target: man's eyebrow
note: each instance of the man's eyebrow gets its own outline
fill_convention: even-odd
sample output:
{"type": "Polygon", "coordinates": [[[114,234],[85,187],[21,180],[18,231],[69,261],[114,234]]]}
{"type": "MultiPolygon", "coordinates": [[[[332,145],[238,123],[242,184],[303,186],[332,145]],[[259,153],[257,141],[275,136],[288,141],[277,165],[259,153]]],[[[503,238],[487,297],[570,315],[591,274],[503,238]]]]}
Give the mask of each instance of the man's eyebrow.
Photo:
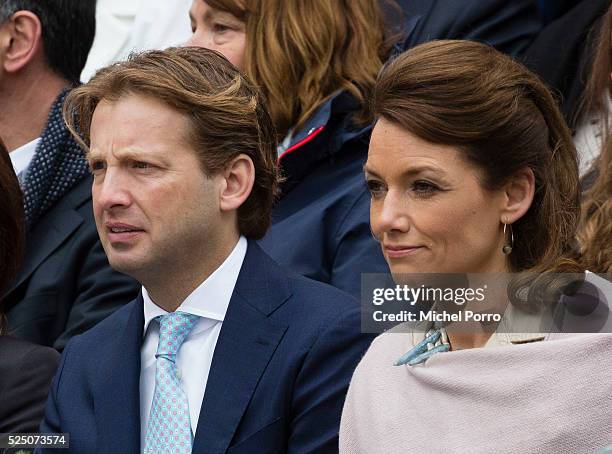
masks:
{"type": "Polygon", "coordinates": [[[91,151],[93,150],[89,149],[85,151],[85,158],[88,162],[93,161],[100,159],[100,153],[96,151],[91,151]]]}

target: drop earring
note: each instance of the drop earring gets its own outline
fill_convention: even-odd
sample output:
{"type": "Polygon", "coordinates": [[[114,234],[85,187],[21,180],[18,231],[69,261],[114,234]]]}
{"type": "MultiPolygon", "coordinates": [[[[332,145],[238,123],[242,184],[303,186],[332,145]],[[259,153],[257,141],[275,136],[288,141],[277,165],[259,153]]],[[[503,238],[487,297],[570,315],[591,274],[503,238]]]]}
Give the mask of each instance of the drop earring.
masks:
{"type": "MultiPolygon", "coordinates": [[[[510,243],[503,246],[502,249],[503,254],[508,255],[512,252],[514,245],[514,239],[512,226],[510,223],[509,227],[510,233],[510,243]]],[[[504,223],[503,232],[504,236],[504,240],[506,237],[506,228],[508,224],[504,223]]]]}

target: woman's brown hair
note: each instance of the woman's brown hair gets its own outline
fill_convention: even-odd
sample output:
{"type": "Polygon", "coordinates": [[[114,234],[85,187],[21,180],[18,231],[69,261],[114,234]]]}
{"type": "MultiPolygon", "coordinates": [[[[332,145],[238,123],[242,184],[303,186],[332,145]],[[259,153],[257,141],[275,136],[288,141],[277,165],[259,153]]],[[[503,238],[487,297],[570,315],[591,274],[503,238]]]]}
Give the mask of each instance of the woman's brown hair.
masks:
{"type": "Polygon", "coordinates": [[[580,272],[582,267],[571,258],[579,215],[579,192],[577,159],[570,133],[552,96],[543,83],[523,66],[489,46],[475,42],[446,40],[431,42],[415,47],[388,64],[380,74],[374,90],[373,112],[429,142],[454,146],[462,150],[466,159],[480,169],[482,187],[492,190],[502,187],[512,175],[524,168],[531,168],[535,176],[535,195],[531,206],[525,215],[513,224],[514,248],[508,258],[510,271],[580,272]]]}
{"type": "MultiPolygon", "coordinates": [[[[21,265],[25,239],[25,219],[21,189],[17,178],[14,172],[9,155],[4,143],[0,139],[0,296],[4,291],[7,285],[13,280],[21,265]]],[[[2,301],[0,299],[0,335],[5,332],[5,324],[2,301]]]]}
{"type": "MultiPolygon", "coordinates": [[[[373,87],[376,76],[389,53],[393,40],[399,36],[385,20],[379,0],[206,0],[211,7],[230,13],[246,23],[246,48],[244,68],[246,73],[262,92],[267,100],[270,112],[278,133],[283,137],[292,127],[297,131],[321,104],[338,90],[346,90],[354,96],[364,108],[356,120],[365,121],[370,119],[367,100],[373,87]],[[393,36],[387,39],[386,34],[393,36]]],[[[392,1],[387,0],[391,9],[401,12],[400,8],[392,1]]]]}
{"type": "Polygon", "coordinates": [[[578,232],[578,238],[582,260],[586,269],[599,273],[612,273],[612,135],[608,135],[603,148],[595,163],[594,167],[597,177],[586,193],[582,205],[582,213],[580,226],[578,232]]]}
{"type": "Polygon", "coordinates": [[[578,232],[578,240],[580,244],[580,252],[585,267],[593,272],[606,273],[612,273],[612,137],[609,126],[610,115],[609,108],[606,98],[612,95],[612,5],[602,19],[601,28],[598,30],[597,45],[590,78],[587,83],[585,92],[583,112],[599,116],[602,127],[602,148],[601,152],[594,162],[590,172],[583,181],[583,186],[588,186],[583,198],[581,220],[578,232]],[[588,182],[594,176],[594,181],[588,182]]]}

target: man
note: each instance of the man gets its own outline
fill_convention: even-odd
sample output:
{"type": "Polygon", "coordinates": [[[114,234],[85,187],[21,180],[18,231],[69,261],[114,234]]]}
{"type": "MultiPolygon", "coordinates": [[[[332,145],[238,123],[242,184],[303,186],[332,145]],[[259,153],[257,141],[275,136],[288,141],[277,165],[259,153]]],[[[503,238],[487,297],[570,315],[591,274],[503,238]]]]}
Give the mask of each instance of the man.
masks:
{"type": "Polygon", "coordinates": [[[83,332],[137,295],[138,287],[135,281],[111,269],[99,241],[91,211],[91,180],[81,151],[62,123],[62,103],[68,89],[79,82],[79,76],[92,43],[95,25],[95,0],[0,0],[0,136],[6,143],[10,156],[23,188],[27,223],[27,247],[24,264],[16,278],[1,296],[7,309],[10,331],[16,336],[61,350],[72,335],[83,332]]]}
{"type": "Polygon", "coordinates": [[[191,452],[202,453],[243,452],[336,452],[340,415],[350,375],[372,338],[361,334],[359,305],[343,292],[285,271],[268,257],[255,242],[268,229],[276,179],[275,140],[271,121],[252,85],[219,53],[198,48],[177,48],[136,55],[101,72],[87,84],[73,91],[66,102],[72,131],[80,131],[94,179],[93,194],[94,214],[102,242],[112,266],[143,283],[141,296],[68,345],[52,387],[42,428],[46,432],[69,432],[72,452],[191,452]]]}

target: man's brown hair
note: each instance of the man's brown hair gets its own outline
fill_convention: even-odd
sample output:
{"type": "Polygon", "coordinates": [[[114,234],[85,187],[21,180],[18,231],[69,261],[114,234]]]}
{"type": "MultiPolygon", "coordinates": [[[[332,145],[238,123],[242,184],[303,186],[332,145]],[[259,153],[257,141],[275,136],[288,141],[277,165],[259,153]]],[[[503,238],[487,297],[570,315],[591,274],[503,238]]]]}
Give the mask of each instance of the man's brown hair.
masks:
{"type": "Polygon", "coordinates": [[[220,54],[214,51],[192,47],[184,47],[133,54],[126,61],[113,64],[101,70],[86,84],[73,90],[67,97],[64,107],[64,118],[68,128],[87,152],[90,142],[90,127],[93,113],[101,100],[115,101],[129,94],[147,95],[164,103],[187,116],[191,124],[190,140],[199,157],[205,175],[215,175],[222,171],[231,160],[241,154],[249,156],[254,163],[255,179],[251,194],[238,210],[238,226],[240,233],[251,239],[258,239],[264,236],[270,224],[272,206],[278,178],[276,162],[276,142],[273,124],[254,86],[232,65],[220,54]]]}

